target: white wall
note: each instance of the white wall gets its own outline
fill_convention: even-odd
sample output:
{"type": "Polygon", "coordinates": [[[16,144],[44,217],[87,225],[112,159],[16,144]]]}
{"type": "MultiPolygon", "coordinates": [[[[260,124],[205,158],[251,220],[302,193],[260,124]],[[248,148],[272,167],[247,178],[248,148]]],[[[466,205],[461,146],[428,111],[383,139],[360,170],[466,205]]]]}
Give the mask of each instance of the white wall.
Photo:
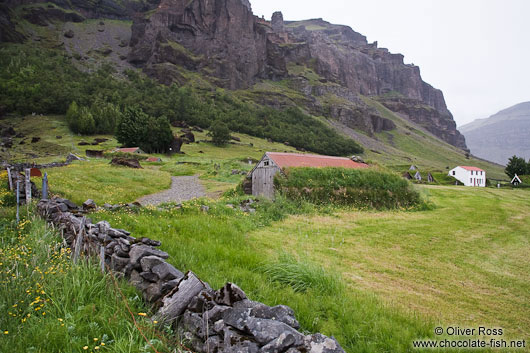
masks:
{"type": "Polygon", "coordinates": [[[457,167],[449,171],[448,175],[455,178],[466,186],[486,187],[486,172],[482,171],[483,172],[477,171],[470,171],[461,167],[457,167]]]}

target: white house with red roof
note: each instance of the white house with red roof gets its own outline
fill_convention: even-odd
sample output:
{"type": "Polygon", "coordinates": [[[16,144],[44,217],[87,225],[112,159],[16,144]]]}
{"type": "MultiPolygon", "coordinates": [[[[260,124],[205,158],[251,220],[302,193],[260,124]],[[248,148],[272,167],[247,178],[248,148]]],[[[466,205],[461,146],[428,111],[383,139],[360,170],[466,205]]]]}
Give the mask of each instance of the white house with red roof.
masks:
{"type": "Polygon", "coordinates": [[[478,167],[466,166],[459,166],[449,171],[448,175],[453,177],[459,181],[466,186],[479,187],[486,187],[486,172],[478,167]]]}
{"type": "Polygon", "coordinates": [[[369,168],[367,164],[355,162],[349,158],[306,154],[286,153],[266,152],[262,158],[250,173],[252,184],[252,195],[257,196],[264,196],[272,199],[274,196],[274,176],[286,168],[293,167],[311,167],[318,168],[331,167],[354,168],[369,168]]]}

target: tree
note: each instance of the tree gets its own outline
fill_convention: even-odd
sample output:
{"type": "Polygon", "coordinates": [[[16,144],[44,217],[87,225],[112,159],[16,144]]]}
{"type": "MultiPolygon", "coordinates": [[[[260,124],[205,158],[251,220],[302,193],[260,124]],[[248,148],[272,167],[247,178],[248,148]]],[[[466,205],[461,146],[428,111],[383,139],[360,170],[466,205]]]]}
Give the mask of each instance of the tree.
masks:
{"type": "Polygon", "coordinates": [[[512,178],[516,175],[514,174],[520,175],[524,175],[530,172],[528,167],[529,167],[524,158],[518,157],[514,155],[514,156],[509,159],[509,163],[507,165],[505,169],[505,173],[511,178],[512,178]]]}
{"type": "Polygon", "coordinates": [[[230,140],[230,131],[227,125],[223,122],[219,120],[217,120],[211,125],[210,129],[210,133],[209,131],[208,136],[212,137],[212,142],[217,146],[222,146],[227,144],[230,140]]]}
{"type": "Polygon", "coordinates": [[[72,132],[73,132],[77,133],[79,129],[78,128],[78,123],[79,109],[77,104],[74,100],[70,105],[67,111],[66,115],[66,119],[68,126],[72,132]]]}
{"type": "Polygon", "coordinates": [[[79,112],[77,120],[78,131],[77,132],[81,134],[86,135],[94,134],[95,132],[95,122],[92,114],[88,108],[86,107],[80,107],[79,112]]]}
{"type": "Polygon", "coordinates": [[[126,109],[119,121],[116,131],[116,137],[118,141],[125,146],[130,147],[139,147],[147,153],[165,152],[169,151],[173,138],[169,122],[166,117],[158,117],[160,118],[151,117],[143,112],[139,107],[131,107],[126,109]]]}
{"type": "Polygon", "coordinates": [[[147,128],[149,121],[149,116],[143,112],[139,107],[128,107],[120,119],[116,131],[116,137],[117,141],[127,147],[140,147],[146,140],[147,128]]]}
{"type": "Polygon", "coordinates": [[[158,118],[150,117],[149,121],[148,128],[147,138],[145,144],[141,147],[146,151],[151,152],[162,153],[169,152],[169,149],[174,139],[168,119],[164,116],[158,118]]]}

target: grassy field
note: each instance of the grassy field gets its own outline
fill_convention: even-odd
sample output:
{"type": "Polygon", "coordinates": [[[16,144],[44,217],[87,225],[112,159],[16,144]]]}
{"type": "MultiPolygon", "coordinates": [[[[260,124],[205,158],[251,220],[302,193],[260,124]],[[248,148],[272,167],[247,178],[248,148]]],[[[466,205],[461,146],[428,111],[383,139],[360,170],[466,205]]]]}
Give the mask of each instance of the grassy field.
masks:
{"type": "Polygon", "coordinates": [[[251,298],[272,305],[283,303],[294,308],[304,329],[312,332],[319,331],[337,337],[348,352],[410,352],[413,339],[431,337],[434,326],[474,327],[480,325],[505,328],[507,338],[527,338],[530,328],[530,262],[528,258],[530,235],[530,203],[527,191],[438,187],[421,187],[436,208],[432,210],[412,212],[394,211],[360,211],[292,204],[282,199],[275,203],[262,202],[257,208],[257,213],[248,215],[228,207],[227,203],[236,204],[238,200],[198,201],[185,204],[183,209],[169,208],[165,211],[145,209],[137,213],[97,213],[95,217],[132,231],[137,236],[146,236],[161,240],[174,265],[183,270],[191,269],[214,287],[220,287],[227,281],[233,281],[242,286],[251,298]],[[198,210],[203,203],[212,207],[207,215],[198,210]]]}
{"type": "Polygon", "coordinates": [[[509,337],[527,337],[530,332],[530,260],[528,256],[530,249],[530,192],[524,191],[485,189],[472,189],[460,187],[427,187],[430,199],[438,208],[424,212],[340,212],[334,215],[295,216],[249,235],[256,247],[273,255],[280,249],[284,249],[297,258],[306,258],[324,265],[329,271],[340,273],[350,289],[377,294],[388,305],[438,321],[442,326],[455,325],[470,327],[481,325],[505,328],[509,337]]]}

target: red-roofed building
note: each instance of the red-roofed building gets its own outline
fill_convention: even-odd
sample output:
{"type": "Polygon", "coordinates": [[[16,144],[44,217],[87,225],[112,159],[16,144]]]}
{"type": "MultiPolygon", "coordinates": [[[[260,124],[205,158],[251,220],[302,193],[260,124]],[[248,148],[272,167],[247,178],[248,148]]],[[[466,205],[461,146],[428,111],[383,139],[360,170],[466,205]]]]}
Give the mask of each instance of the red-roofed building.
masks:
{"type": "Polygon", "coordinates": [[[449,171],[449,176],[452,176],[466,186],[482,187],[486,187],[486,172],[478,167],[466,166],[459,166],[449,171]]]}
{"type": "Polygon", "coordinates": [[[269,198],[274,198],[274,188],[273,181],[276,174],[289,167],[312,167],[316,168],[333,167],[350,168],[354,169],[363,168],[369,168],[367,164],[355,162],[349,158],[328,156],[290,153],[285,153],[267,152],[249,174],[252,180],[252,195],[257,196],[262,195],[269,198]]]}
{"type": "Polygon", "coordinates": [[[114,151],[115,152],[125,153],[138,154],[144,154],[144,152],[138,147],[133,147],[131,148],[119,148],[114,151]]]}

